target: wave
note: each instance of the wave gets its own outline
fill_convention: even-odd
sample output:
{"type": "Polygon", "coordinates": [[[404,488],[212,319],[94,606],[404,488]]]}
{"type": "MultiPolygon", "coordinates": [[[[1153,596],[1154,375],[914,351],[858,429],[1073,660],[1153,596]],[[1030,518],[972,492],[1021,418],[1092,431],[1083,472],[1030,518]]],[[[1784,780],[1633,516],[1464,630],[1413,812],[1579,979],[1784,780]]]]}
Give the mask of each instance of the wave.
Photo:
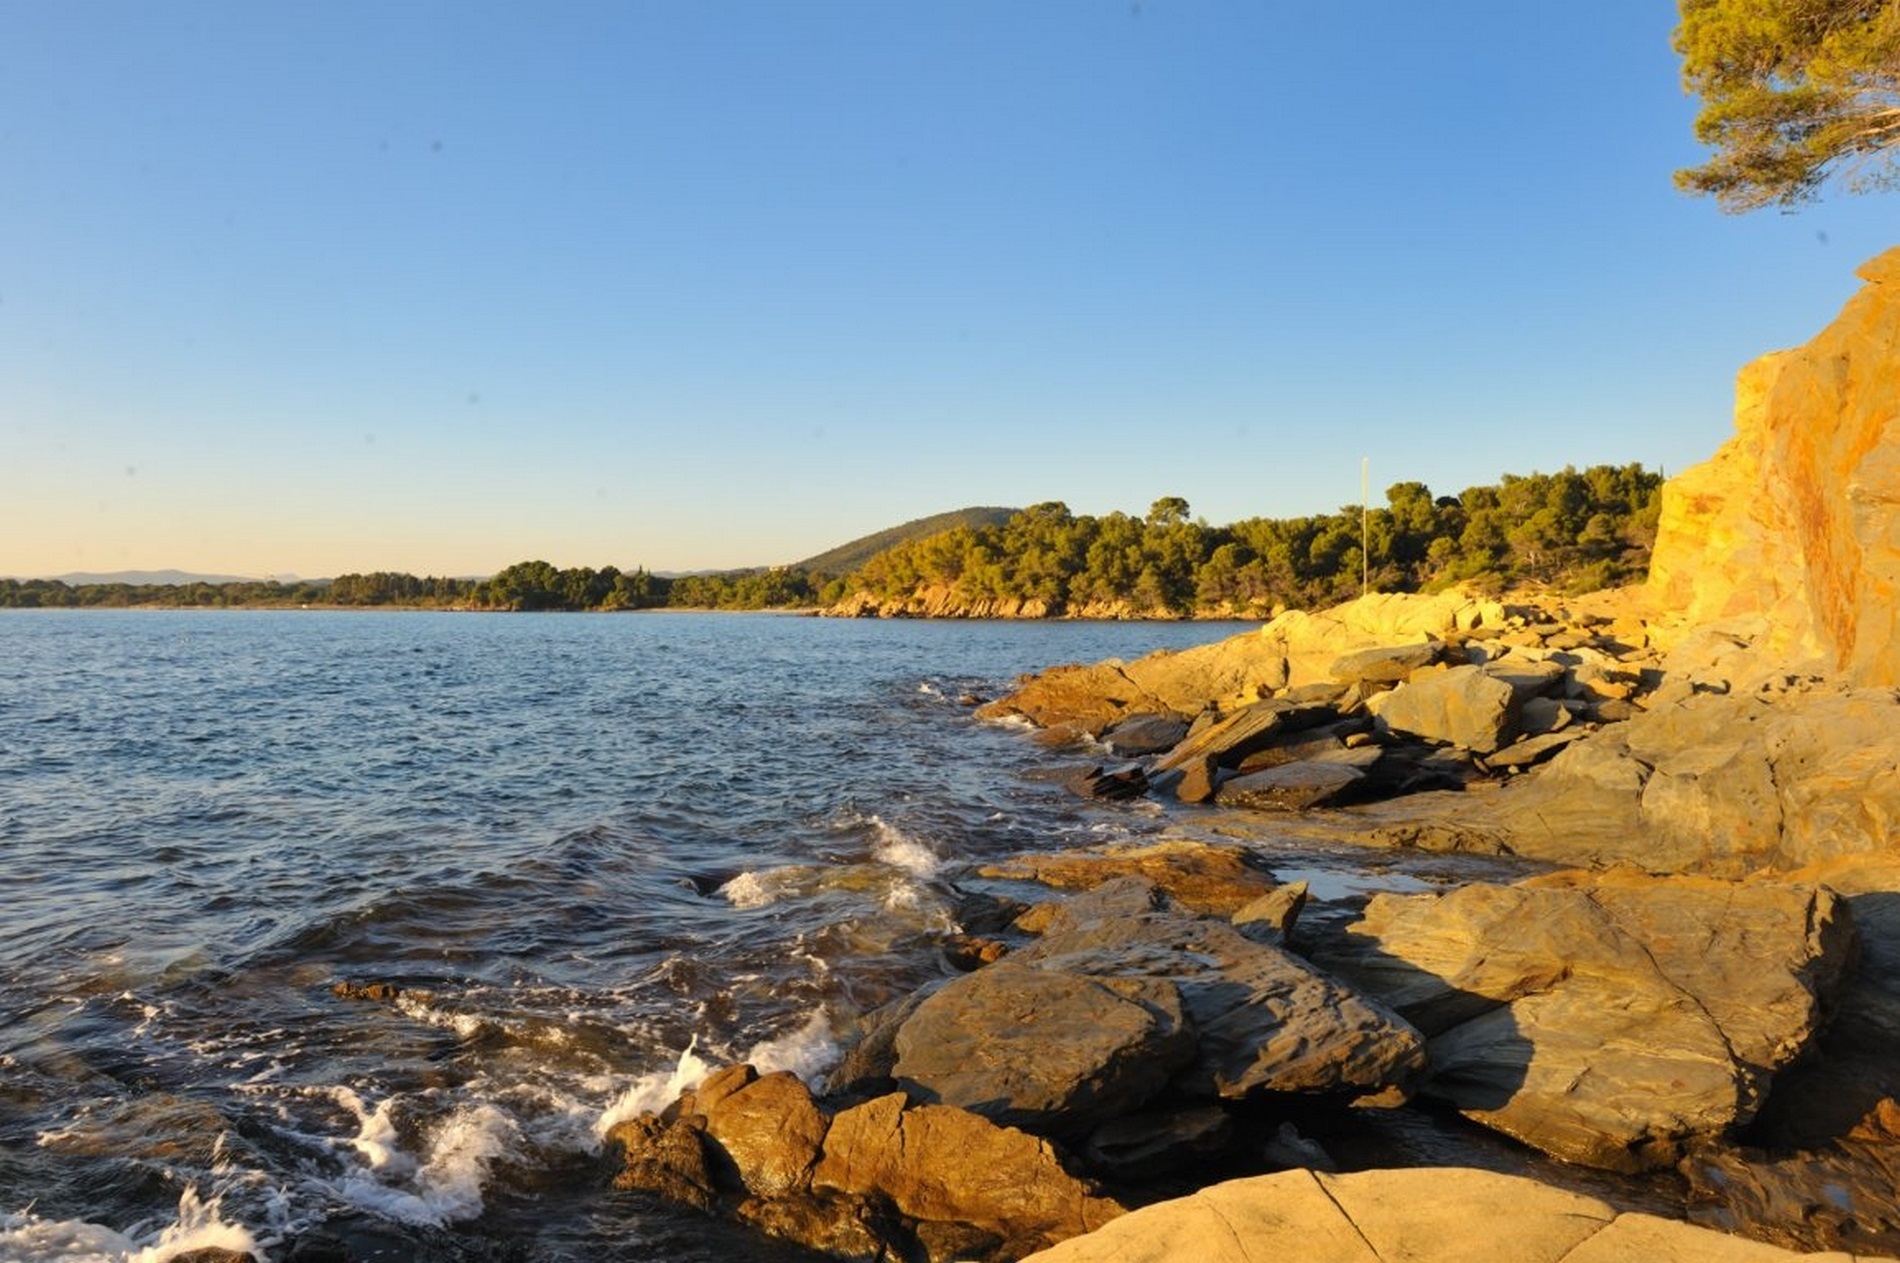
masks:
{"type": "Polygon", "coordinates": [[[0,1214],[0,1257],[15,1263],[162,1263],[193,1251],[215,1249],[263,1257],[262,1244],[249,1230],[222,1220],[220,1198],[202,1199],[194,1187],[187,1187],[179,1199],[176,1222],[152,1232],[142,1233],[136,1228],[124,1233],[102,1225],[76,1220],[46,1220],[28,1210],[15,1214],[0,1214]]]}

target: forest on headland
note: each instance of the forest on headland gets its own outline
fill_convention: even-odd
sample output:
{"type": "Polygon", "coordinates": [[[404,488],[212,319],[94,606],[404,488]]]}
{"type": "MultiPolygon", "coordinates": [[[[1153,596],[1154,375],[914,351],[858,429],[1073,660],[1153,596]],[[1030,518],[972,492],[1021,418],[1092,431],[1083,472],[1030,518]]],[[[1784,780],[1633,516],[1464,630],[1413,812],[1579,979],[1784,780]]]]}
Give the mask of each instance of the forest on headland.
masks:
{"type": "Polygon", "coordinates": [[[1134,617],[1262,617],[1279,608],[1314,608],[1371,591],[1427,591],[1462,582],[1487,591],[1530,583],[1574,594],[1639,580],[1645,574],[1660,508],[1661,475],[1631,464],[1518,476],[1441,497],[1416,480],[1393,484],[1378,508],[1350,505],[1328,515],[1250,519],[1219,527],[1194,518],[1185,499],[1163,496],[1144,514],[1077,515],[1055,500],[1003,515],[982,510],[951,528],[897,538],[845,573],[831,574],[808,564],[679,576],[523,561],[483,580],[378,572],[299,582],[258,581],[156,585],[0,579],[0,607],[274,607],[425,608],[488,611],[757,610],[831,607],[846,603],[895,606],[925,590],[947,597],[951,609],[1030,605],[1051,615],[1109,609],[1134,617]]]}

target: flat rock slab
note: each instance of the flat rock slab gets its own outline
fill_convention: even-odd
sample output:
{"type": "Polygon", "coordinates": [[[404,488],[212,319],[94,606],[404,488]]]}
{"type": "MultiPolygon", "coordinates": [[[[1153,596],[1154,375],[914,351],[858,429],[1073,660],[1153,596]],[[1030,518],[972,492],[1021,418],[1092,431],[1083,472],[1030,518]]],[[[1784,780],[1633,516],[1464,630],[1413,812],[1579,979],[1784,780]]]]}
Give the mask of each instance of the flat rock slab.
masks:
{"type": "MultiPolygon", "coordinates": [[[[1331,805],[1352,792],[1366,778],[1362,769],[1344,761],[1302,761],[1232,778],[1221,783],[1215,794],[1216,803],[1222,806],[1282,810],[1302,810],[1331,805]]],[[[1379,751],[1371,750],[1369,755],[1376,760],[1379,751]]]]}
{"type": "Polygon", "coordinates": [[[1035,882],[1061,890],[1090,890],[1121,877],[1139,876],[1165,892],[1179,907],[1226,918],[1252,901],[1277,889],[1279,884],[1249,848],[1178,840],[1164,840],[1152,843],[1128,844],[1044,854],[1027,854],[981,867],[978,871],[984,877],[1035,882]]]}
{"type": "Polygon", "coordinates": [[[1603,1201],[1549,1187],[1522,1177],[1459,1168],[1370,1171],[1339,1175],[1297,1170],[1214,1185],[1190,1196],[1141,1208],[1089,1234],[1029,1256],[1022,1263],[1249,1263],[1281,1259],[1312,1263],[1743,1263],[1768,1263],[1803,1258],[1829,1263],[1854,1263],[1856,1256],[1840,1253],[1807,1255],[1648,1215],[1619,1212],[1603,1201]]]}
{"type": "Polygon", "coordinates": [[[1823,887],[1699,878],[1661,878],[1623,872],[1555,874],[1510,886],[1474,884],[1443,895],[1375,896],[1361,920],[1315,945],[1314,959],[1410,1018],[1430,1040],[1432,1072],[1420,1092],[1448,1101],[1468,1116],[1564,1160],[1632,1172],[1675,1162],[1693,1139],[1720,1136],[1754,1116],[1773,1074],[1805,1051],[1853,959],[1855,941],[1845,902],[1823,887]]]}

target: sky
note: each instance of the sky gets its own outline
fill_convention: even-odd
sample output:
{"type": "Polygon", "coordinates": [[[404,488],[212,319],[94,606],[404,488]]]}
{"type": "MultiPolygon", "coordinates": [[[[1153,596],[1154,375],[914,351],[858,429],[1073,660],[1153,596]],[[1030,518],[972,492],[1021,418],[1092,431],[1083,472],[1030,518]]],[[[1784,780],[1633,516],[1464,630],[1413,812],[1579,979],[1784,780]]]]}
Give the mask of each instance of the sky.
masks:
{"type": "Polygon", "coordinates": [[[1854,268],[1900,240],[1900,199],[1836,193],[1794,214],[1731,215],[1675,191],[1671,171],[1700,161],[1665,0],[1324,5],[1276,0],[451,0],[169,0],[0,0],[0,576],[167,568],[255,577],[381,570],[482,576],[519,560],[674,571],[791,563],[893,524],[963,506],[1065,502],[1075,513],[1141,512],[1174,495],[1210,524],[1332,511],[1404,479],[1446,495],[1511,474],[1634,461],[1669,473],[1708,458],[1731,432],[1733,377],[1753,357],[1812,338],[1859,287],[1854,268]]]}

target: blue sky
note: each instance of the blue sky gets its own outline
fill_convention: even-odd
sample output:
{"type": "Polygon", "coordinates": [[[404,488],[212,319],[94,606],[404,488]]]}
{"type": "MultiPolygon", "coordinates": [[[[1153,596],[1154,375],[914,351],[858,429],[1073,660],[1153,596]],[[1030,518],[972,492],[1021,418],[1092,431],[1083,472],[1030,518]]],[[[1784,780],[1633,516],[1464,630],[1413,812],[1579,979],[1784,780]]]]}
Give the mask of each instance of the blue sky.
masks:
{"type": "Polygon", "coordinates": [[[627,0],[547,4],[0,0],[0,576],[165,567],[233,574],[488,573],[518,559],[670,570],[791,562],[890,524],[960,506],[1057,500],[1098,515],[1179,494],[1210,522],[1326,511],[1357,500],[1363,457],[1375,489],[1414,477],[1445,494],[1510,473],[1631,460],[1672,471],[1709,456],[1730,431],[1733,374],[1752,357],[1811,338],[1858,287],[1853,268],[1896,242],[1896,200],[1837,195],[1798,214],[1731,217],[1673,190],[1671,170],[1699,160],[1670,42],[1674,7],[1655,0],[1329,6],[1258,0],[627,0]]]}

